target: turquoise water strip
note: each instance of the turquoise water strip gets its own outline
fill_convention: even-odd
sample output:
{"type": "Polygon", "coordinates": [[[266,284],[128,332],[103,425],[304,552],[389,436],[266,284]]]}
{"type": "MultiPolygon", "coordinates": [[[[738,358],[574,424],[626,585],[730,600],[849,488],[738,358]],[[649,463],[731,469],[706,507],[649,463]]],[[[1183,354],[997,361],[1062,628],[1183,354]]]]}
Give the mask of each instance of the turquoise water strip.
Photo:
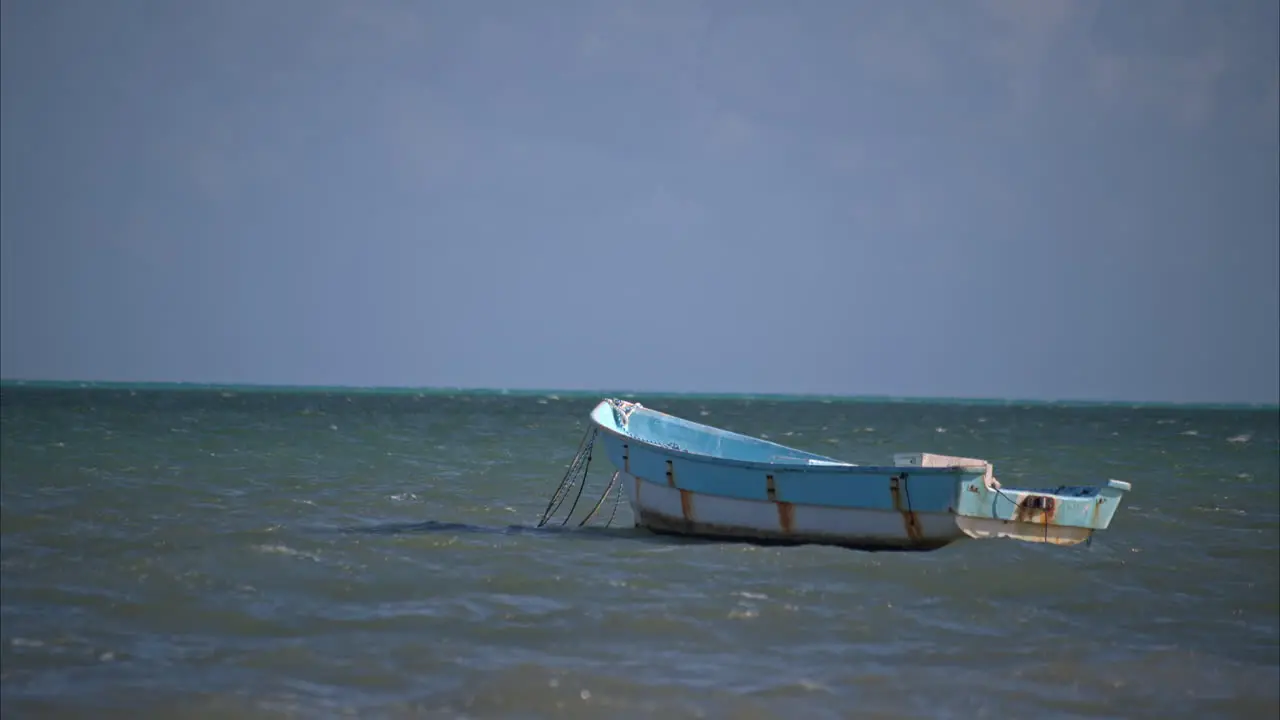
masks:
{"type": "Polygon", "coordinates": [[[547,397],[553,395],[562,399],[595,399],[607,397],[702,400],[756,400],[782,402],[885,403],[984,406],[1101,407],[1143,409],[1280,411],[1280,405],[1260,403],[1192,403],[1083,400],[1058,400],[985,398],[755,393],[706,393],[630,390],[578,390],[450,387],[274,385],[167,382],[54,381],[46,380],[0,379],[0,388],[20,388],[58,390],[110,390],[144,392],[174,392],[189,391],[275,394],[418,395],[483,395],[525,397],[547,397]]]}

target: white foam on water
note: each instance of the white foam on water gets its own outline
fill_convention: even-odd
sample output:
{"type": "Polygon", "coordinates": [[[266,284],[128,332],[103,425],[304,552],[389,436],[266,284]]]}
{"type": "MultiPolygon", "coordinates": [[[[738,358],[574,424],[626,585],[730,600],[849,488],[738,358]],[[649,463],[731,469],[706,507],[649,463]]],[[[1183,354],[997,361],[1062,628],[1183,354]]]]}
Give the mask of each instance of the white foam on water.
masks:
{"type": "Polygon", "coordinates": [[[319,561],[319,557],[317,554],[294,549],[282,544],[265,544],[254,546],[254,549],[260,552],[268,554],[276,554],[307,559],[314,561],[319,561]]]}

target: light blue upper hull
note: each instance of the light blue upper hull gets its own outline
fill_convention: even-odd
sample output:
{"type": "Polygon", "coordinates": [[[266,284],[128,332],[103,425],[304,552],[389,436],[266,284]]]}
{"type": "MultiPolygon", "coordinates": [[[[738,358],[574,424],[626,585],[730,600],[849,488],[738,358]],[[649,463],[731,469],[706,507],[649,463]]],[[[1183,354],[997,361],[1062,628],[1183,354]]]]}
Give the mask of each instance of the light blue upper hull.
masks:
{"type": "Polygon", "coordinates": [[[1088,539],[1094,530],[1107,528],[1127,483],[1096,487],[1062,487],[1041,491],[1001,488],[991,475],[990,466],[977,459],[942,458],[963,463],[939,467],[858,465],[686,420],[622,401],[605,400],[590,413],[612,465],[628,479],[625,485],[639,524],[660,531],[741,539],[828,543],[867,548],[932,549],[968,537],[1013,537],[1030,541],[1070,544],[1088,539]]]}

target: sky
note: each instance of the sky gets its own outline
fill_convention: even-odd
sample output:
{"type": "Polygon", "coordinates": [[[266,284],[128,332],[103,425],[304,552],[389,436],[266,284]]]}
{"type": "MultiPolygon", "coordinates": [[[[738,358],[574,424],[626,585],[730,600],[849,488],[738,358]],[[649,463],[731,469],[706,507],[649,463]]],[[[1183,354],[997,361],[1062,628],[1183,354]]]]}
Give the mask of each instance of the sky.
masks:
{"type": "Polygon", "coordinates": [[[6,379],[577,389],[1198,402],[1280,403],[1280,4],[1272,0],[981,1],[735,0],[362,0],[0,0],[0,376],[6,379]]]}

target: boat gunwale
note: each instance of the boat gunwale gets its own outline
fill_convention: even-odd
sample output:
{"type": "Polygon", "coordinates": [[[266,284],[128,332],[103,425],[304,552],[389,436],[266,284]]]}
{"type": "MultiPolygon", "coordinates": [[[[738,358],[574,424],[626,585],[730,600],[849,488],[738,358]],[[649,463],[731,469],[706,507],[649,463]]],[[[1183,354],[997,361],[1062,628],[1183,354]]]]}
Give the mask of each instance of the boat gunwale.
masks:
{"type": "MultiPolygon", "coordinates": [[[[787,472],[816,473],[831,475],[875,475],[908,473],[913,476],[978,475],[985,473],[985,465],[932,467],[889,465],[866,465],[850,464],[839,459],[817,456],[836,464],[789,463],[746,460],[691,451],[666,446],[620,431],[616,426],[611,427],[596,420],[593,412],[590,420],[597,428],[622,440],[635,442],[663,454],[734,467],[774,470],[782,469],[787,472]]],[[[781,448],[811,455],[818,454],[747,435],[733,433],[744,437],[768,443],[781,448]]],[[[690,424],[726,432],[733,432],[686,420],[690,424]]],[[[678,420],[682,418],[646,408],[641,409],[662,414],[678,420]]],[[[609,404],[607,400],[600,404],[609,404]]]]}

